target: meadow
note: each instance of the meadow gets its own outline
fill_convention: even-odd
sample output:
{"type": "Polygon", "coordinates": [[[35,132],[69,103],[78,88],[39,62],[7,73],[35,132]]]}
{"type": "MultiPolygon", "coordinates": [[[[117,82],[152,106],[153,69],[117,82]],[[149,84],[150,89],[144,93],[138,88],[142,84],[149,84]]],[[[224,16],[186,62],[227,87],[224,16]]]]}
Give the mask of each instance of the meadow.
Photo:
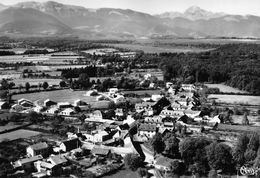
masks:
{"type": "Polygon", "coordinates": [[[217,88],[221,91],[219,92],[230,93],[248,93],[247,91],[243,91],[236,88],[231,87],[223,84],[205,84],[207,87],[212,88],[217,88]]]}
{"type": "Polygon", "coordinates": [[[5,140],[13,141],[14,140],[22,138],[27,138],[38,135],[41,133],[39,132],[33,131],[21,129],[18,130],[6,133],[0,135],[0,142],[4,141],[5,140]]]}
{"type": "Polygon", "coordinates": [[[74,91],[67,89],[65,90],[60,90],[48,92],[42,92],[23,94],[15,95],[14,94],[13,99],[17,100],[23,98],[30,99],[28,100],[34,101],[38,100],[36,101],[42,102],[47,99],[50,99],[56,102],[69,102],[72,104],[75,100],[80,99],[85,102],[90,103],[96,102],[96,97],[87,96],[83,96],[86,94],[86,91],[74,91]]]}
{"type": "Polygon", "coordinates": [[[211,94],[207,97],[210,98],[216,98],[216,102],[226,103],[235,104],[239,104],[256,105],[260,105],[260,96],[255,96],[239,95],[225,95],[215,94],[211,94]]]}
{"type": "Polygon", "coordinates": [[[17,79],[13,79],[12,82],[14,82],[16,86],[22,85],[23,87],[27,81],[31,86],[34,85],[38,85],[39,83],[48,82],[49,86],[52,85],[59,85],[59,84],[61,80],[62,79],[49,79],[33,78],[21,78],[23,79],[15,78],[17,79]]]}

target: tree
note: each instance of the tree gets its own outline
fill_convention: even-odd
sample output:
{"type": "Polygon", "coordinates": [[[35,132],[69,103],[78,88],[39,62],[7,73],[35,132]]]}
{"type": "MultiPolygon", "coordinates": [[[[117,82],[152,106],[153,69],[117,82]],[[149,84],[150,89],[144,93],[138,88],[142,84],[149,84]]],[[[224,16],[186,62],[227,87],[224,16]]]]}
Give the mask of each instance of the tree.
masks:
{"type": "Polygon", "coordinates": [[[42,86],[45,91],[49,86],[48,82],[45,81],[45,83],[44,81],[42,86]]]}
{"type": "Polygon", "coordinates": [[[179,160],[172,160],[174,161],[170,162],[170,171],[173,176],[178,177],[182,175],[183,173],[184,175],[185,166],[182,161],[181,163],[179,160]]]}
{"type": "Polygon", "coordinates": [[[206,146],[207,146],[211,143],[208,139],[201,137],[203,138],[193,138],[188,137],[181,141],[179,147],[180,152],[185,164],[195,170],[199,170],[200,172],[201,173],[206,174],[206,173],[209,169],[209,168],[206,151],[206,146]]]}
{"type": "Polygon", "coordinates": [[[229,146],[222,143],[213,142],[215,143],[211,143],[206,149],[209,166],[213,169],[217,170],[221,170],[225,173],[231,173],[234,169],[232,158],[231,149],[229,146]]]}
{"type": "Polygon", "coordinates": [[[27,115],[26,119],[34,123],[36,123],[43,120],[43,116],[40,114],[36,112],[33,111],[31,112],[27,115]]]}
{"type": "Polygon", "coordinates": [[[167,133],[165,136],[169,135],[168,136],[168,137],[169,138],[165,139],[164,143],[165,141],[165,155],[166,153],[169,157],[174,158],[178,158],[180,157],[179,148],[179,142],[180,142],[178,138],[174,135],[176,134],[167,133]]]}
{"type": "Polygon", "coordinates": [[[143,166],[144,164],[144,163],[140,156],[137,154],[129,153],[131,154],[127,154],[124,158],[125,165],[127,168],[133,170],[131,171],[136,171],[138,168],[143,166]]]}
{"type": "Polygon", "coordinates": [[[247,112],[245,112],[243,116],[242,123],[244,125],[249,125],[249,121],[247,116],[247,112]]]}
{"type": "Polygon", "coordinates": [[[78,82],[80,88],[83,89],[89,88],[91,85],[89,78],[89,76],[85,73],[83,73],[79,75],[78,82]]]}
{"type": "Polygon", "coordinates": [[[141,168],[141,167],[137,169],[138,174],[141,178],[145,178],[143,177],[148,178],[149,178],[148,172],[146,168],[141,168]]]}
{"type": "Polygon", "coordinates": [[[247,148],[247,144],[249,143],[249,139],[247,135],[245,134],[243,134],[239,136],[236,147],[235,148],[232,155],[233,155],[233,158],[236,163],[237,168],[239,168],[244,165],[245,161],[244,153],[246,152],[247,148]]]}
{"type": "Polygon", "coordinates": [[[0,90],[0,99],[3,100],[7,100],[9,92],[6,90],[0,90]]]}
{"type": "Polygon", "coordinates": [[[165,148],[165,143],[163,142],[162,135],[160,133],[156,133],[151,140],[151,145],[152,145],[154,150],[154,154],[159,154],[163,152],[165,148]]]}
{"type": "Polygon", "coordinates": [[[60,80],[59,86],[62,88],[66,87],[66,82],[62,80],[61,82],[60,80]]]}
{"type": "Polygon", "coordinates": [[[27,92],[29,91],[30,87],[30,83],[28,82],[25,83],[25,88],[27,92]]]}

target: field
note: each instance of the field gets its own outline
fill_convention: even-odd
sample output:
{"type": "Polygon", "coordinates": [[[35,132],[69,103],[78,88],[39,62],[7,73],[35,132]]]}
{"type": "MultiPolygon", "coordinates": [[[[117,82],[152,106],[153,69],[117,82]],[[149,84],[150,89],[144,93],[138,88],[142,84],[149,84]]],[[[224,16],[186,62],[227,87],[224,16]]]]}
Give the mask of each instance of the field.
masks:
{"type": "Polygon", "coordinates": [[[248,93],[247,91],[243,91],[236,88],[231,87],[223,84],[205,84],[207,87],[212,88],[219,88],[220,92],[233,93],[248,93]]]}
{"type": "Polygon", "coordinates": [[[260,96],[253,96],[237,95],[225,95],[215,94],[211,94],[207,97],[210,98],[216,98],[216,101],[219,102],[224,103],[237,104],[241,104],[256,105],[260,105],[260,96]]]}
{"type": "Polygon", "coordinates": [[[39,132],[32,131],[21,129],[19,130],[18,130],[6,133],[0,135],[0,142],[1,142],[7,139],[8,140],[13,141],[11,140],[15,140],[21,138],[27,138],[38,135],[41,133],[39,132]]]}
{"type": "Polygon", "coordinates": [[[44,79],[38,78],[34,79],[30,78],[25,78],[21,79],[15,79],[11,81],[14,82],[16,86],[20,85],[20,84],[24,86],[26,82],[29,82],[31,86],[34,85],[38,85],[39,83],[48,82],[49,86],[52,85],[59,85],[59,84],[61,80],[62,79],[44,79]]]}
{"type": "Polygon", "coordinates": [[[146,53],[161,53],[165,52],[172,53],[178,53],[185,52],[183,53],[192,52],[197,52],[208,51],[208,49],[193,48],[187,47],[178,47],[164,46],[153,46],[153,44],[126,44],[122,43],[118,44],[109,43],[111,44],[107,44],[112,47],[116,47],[123,48],[135,51],[136,50],[141,50],[145,52],[146,53]]]}
{"type": "Polygon", "coordinates": [[[48,92],[45,92],[33,93],[14,95],[13,98],[13,99],[17,100],[23,98],[30,99],[28,100],[34,101],[38,100],[41,102],[49,98],[50,99],[57,102],[68,102],[73,103],[75,100],[80,99],[85,102],[90,103],[96,102],[96,97],[92,97],[86,96],[83,95],[87,92],[85,91],[74,91],[67,89],[69,90],[60,90],[48,92]]]}

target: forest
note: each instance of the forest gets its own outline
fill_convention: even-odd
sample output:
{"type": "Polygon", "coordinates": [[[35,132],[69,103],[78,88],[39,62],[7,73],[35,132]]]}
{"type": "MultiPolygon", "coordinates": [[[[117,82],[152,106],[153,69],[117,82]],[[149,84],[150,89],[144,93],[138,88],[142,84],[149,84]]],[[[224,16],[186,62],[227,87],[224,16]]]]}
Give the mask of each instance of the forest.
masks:
{"type": "MultiPolygon", "coordinates": [[[[260,95],[260,45],[254,44],[228,44],[220,47],[214,50],[195,54],[196,53],[163,53],[159,54],[160,59],[161,57],[160,67],[164,72],[164,79],[167,81],[175,81],[180,80],[185,83],[205,82],[216,83],[221,83],[223,82],[230,86],[244,90],[256,95],[260,95]]],[[[154,62],[158,62],[156,59],[154,62]]]]}

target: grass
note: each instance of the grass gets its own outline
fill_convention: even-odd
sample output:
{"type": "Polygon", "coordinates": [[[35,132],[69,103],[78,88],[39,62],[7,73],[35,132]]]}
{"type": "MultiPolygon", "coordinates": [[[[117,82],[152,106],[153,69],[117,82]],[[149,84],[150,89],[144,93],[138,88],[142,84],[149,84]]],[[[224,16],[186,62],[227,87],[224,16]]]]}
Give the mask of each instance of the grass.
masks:
{"type": "Polygon", "coordinates": [[[86,96],[83,95],[87,92],[85,91],[72,91],[68,89],[64,90],[61,90],[46,92],[32,93],[15,95],[14,94],[13,99],[17,100],[23,98],[30,99],[28,100],[34,101],[39,100],[37,101],[41,102],[49,98],[50,99],[56,102],[69,102],[72,104],[75,100],[80,99],[85,102],[90,103],[96,102],[96,97],[92,97],[86,96]]]}
{"type": "Polygon", "coordinates": [[[5,133],[0,135],[0,142],[5,141],[3,140],[7,140],[11,141],[16,140],[22,138],[27,138],[38,135],[41,133],[39,132],[32,131],[21,129],[19,130],[18,130],[11,132],[5,133]]]}
{"type": "Polygon", "coordinates": [[[59,85],[59,84],[61,80],[62,79],[42,79],[38,78],[34,79],[30,78],[26,78],[22,79],[15,79],[11,81],[14,82],[16,86],[20,85],[20,84],[24,86],[26,82],[29,82],[31,86],[34,85],[38,85],[39,83],[48,82],[49,85],[59,85]]]}
{"type": "Polygon", "coordinates": [[[220,92],[231,93],[248,93],[247,91],[243,91],[236,88],[231,87],[223,84],[205,84],[207,87],[212,88],[219,88],[220,92]]]}
{"type": "Polygon", "coordinates": [[[237,104],[241,104],[256,105],[260,105],[260,96],[255,96],[239,95],[225,95],[215,94],[211,94],[207,97],[210,98],[216,98],[216,101],[219,102],[224,103],[237,104]]]}

